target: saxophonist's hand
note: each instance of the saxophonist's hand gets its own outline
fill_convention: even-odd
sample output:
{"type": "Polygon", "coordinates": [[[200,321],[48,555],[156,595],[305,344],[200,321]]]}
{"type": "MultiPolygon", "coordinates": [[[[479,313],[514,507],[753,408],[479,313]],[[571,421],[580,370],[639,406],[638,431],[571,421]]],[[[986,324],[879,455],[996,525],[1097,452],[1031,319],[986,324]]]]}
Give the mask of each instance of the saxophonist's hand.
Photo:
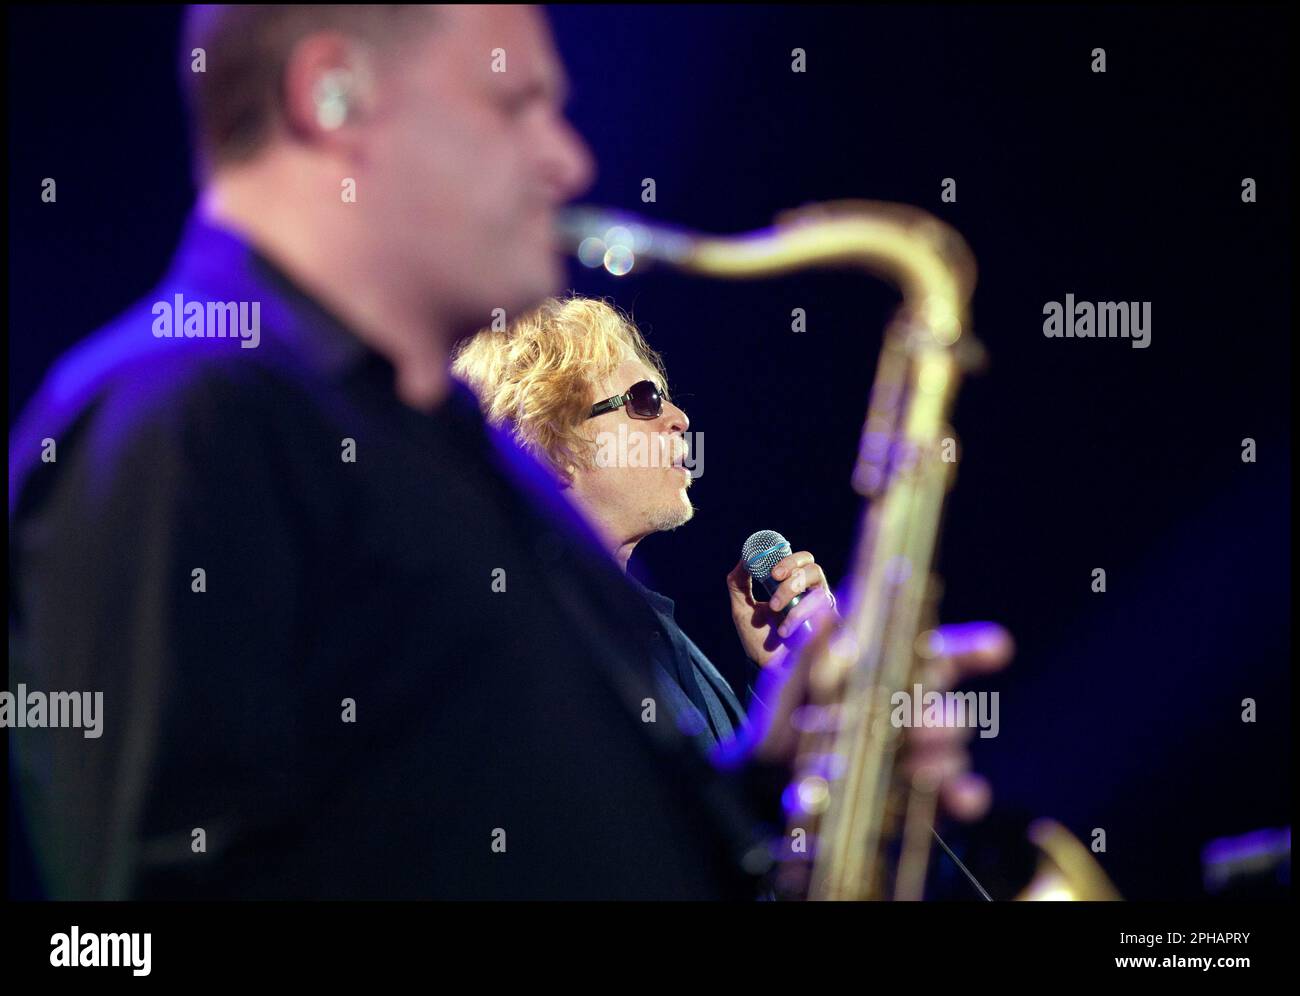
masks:
{"type": "MultiPolygon", "coordinates": [[[[991,801],[991,791],[987,780],[969,770],[971,760],[966,747],[976,730],[972,725],[909,728],[904,743],[903,770],[914,777],[923,777],[939,786],[939,803],[949,816],[962,821],[978,820],[987,812],[991,801]]],[[[1009,633],[1002,627],[990,622],[976,622],[967,624],[942,626],[932,632],[930,645],[933,656],[920,676],[923,693],[933,691],[942,692],[958,687],[966,680],[996,672],[1008,664],[1014,653],[1014,644],[1009,633]]]]}
{"type": "MultiPolygon", "coordinates": [[[[768,764],[792,764],[799,741],[793,722],[794,713],[809,699],[809,663],[816,655],[809,650],[832,635],[835,621],[829,611],[823,611],[813,618],[814,635],[791,651],[782,646],[760,676],[745,749],[755,760],[768,764]]],[[[906,773],[931,779],[939,785],[939,803],[948,815],[965,822],[981,818],[989,807],[991,794],[987,781],[971,771],[967,745],[975,728],[944,726],[907,729],[900,764],[906,773]]],[[[964,680],[996,672],[1007,665],[1015,650],[1009,632],[995,623],[979,622],[940,627],[932,633],[931,650],[933,655],[920,678],[924,692],[953,689],[964,680]]]]}

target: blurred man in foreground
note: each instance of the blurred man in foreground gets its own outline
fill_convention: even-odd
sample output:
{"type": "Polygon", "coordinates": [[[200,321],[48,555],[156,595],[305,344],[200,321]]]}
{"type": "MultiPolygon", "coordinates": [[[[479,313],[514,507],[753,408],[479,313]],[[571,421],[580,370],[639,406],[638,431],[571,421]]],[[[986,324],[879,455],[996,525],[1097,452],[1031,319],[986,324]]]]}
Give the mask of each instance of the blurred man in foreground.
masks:
{"type": "Polygon", "coordinates": [[[143,302],[60,360],[11,437],[11,624],[15,680],[33,692],[102,691],[101,736],[63,727],[15,730],[15,758],[41,878],[50,897],[709,898],[750,894],[738,862],[752,829],[740,796],[708,772],[670,725],[641,722],[642,701],[656,694],[625,635],[654,621],[531,461],[485,427],[475,400],[449,376],[451,346],[499,309],[520,311],[557,289],[564,268],[551,243],[554,208],[589,184],[591,156],[562,116],[565,80],[541,13],[528,7],[194,7],[182,47],[203,191],[169,272],[143,302]],[[508,71],[493,72],[493,50],[507,52],[508,71]],[[205,52],[205,72],[190,72],[195,48],[205,52]]]}

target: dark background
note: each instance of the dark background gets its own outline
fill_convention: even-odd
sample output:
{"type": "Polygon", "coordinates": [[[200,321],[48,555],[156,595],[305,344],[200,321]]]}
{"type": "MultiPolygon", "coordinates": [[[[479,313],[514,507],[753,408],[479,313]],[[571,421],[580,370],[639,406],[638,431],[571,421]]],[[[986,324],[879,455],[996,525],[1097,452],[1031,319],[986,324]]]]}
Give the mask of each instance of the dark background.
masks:
{"type": "MultiPolygon", "coordinates": [[[[796,204],[854,196],[912,203],[962,230],[980,261],[974,328],[992,355],[989,371],[964,385],[955,416],[964,456],[943,535],[944,619],[998,619],[1013,631],[1020,650],[1011,672],[983,687],[1001,691],[1000,737],[976,743],[976,765],[994,780],[999,814],[970,846],[983,875],[998,881],[994,850],[1031,815],[1055,815],[1087,841],[1094,826],[1106,829],[1104,864],[1128,898],[1201,896],[1199,850],[1210,838],[1290,823],[1290,609],[1291,123],[1289,26],[1282,7],[1135,8],[557,7],[550,14],[573,85],[572,120],[594,149],[600,174],[587,199],[714,233],[754,229],[796,204]],[[1152,301],[1152,344],[1143,351],[1122,340],[1045,339],[1042,306],[1070,291],[1082,300],[1152,301]],[[1258,181],[1258,204],[1241,203],[1241,179],[1258,181]],[[957,204],[940,202],[942,178],[957,179],[957,204]],[[1240,722],[1242,698],[1258,701],[1258,723],[1240,722]],[[658,203],[640,203],[642,178],[656,179],[658,203]],[[807,73],[789,71],[793,47],[807,50],[807,73]],[[1258,441],[1258,463],[1241,462],[1242,438],[1258,441]],[[1106,48],[1107,73],[1090,72],[1092,48],[1106,48]],[[1090,591],[1093,568],[1107,569],[1108,592],[1090,591]]],[[[575,289],[614,297],[665,356],[675,396],[706,440],[694,522],[642,544],[633,569],[676,601],[684,628],[737,681],[742,660],[727,611],[724,578],[750,531],[773,527],[816,555],[836,583],[847,565],[861,504],[847,484],[883,325],[896,299],[890,288],[850,274],[822,274],[726,285],[659,272],[620,280],[575,272],[575,289]],[[808,332],[790,332],[793,307],[807,309],[808,332]]],[[[163,270],[192,199],[184,121],[175,81],[178,8],[40,8],[9,14],[10,422],[57,353],[143,295],[163,270]],[[58,204],[40,203],[40,180],[58,179],[58,204]]]]}

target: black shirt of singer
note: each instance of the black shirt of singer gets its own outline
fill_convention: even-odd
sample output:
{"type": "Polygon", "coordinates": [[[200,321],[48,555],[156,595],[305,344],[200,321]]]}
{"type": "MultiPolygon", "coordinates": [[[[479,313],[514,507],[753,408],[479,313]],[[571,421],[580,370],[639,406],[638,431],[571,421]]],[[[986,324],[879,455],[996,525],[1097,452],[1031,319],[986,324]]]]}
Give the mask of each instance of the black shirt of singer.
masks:
{"type": "Polygon", "coordinates": [[[707,657],[676,623],[674,601],[651,589],[629,575],[629,579],[654,611],[657,625],[646,634],[646,653],[655,670],[655,679],[678,727],[707,751],[733,738],[738,730],[746,725],[745,712],[730,685],[707,657]]]}
{"type": "Polygon", "coordinates": [[[643,722],[644,705],[660,692],[635,635],[658,621],[561,497],[545,471],[485,423],[473,398],[462,385],[433,413],[418,412],[397,400],[390,366],[240,238],[193,218],[169,273],[145,301],[62,357],[10,436],[11,687],[103,693],[102,736],[71,728],[10,730],[19,801],[45,895],[57,898],[718,898],[751,896],[762,836],[751,803],[772,803],[772,772],[714,768],[672,722],[643,722]],[[239,302],[259,305],[260,340],[154,335],[160,304],[239,302]]]}

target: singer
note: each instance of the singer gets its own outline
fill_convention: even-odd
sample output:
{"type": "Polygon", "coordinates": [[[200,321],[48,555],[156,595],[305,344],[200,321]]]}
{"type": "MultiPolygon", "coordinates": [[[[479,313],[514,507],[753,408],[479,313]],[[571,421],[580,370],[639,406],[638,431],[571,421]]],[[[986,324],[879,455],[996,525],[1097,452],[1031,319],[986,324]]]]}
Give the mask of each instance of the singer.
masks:
{"type": "MultiPolygon", "coordinates": [[[[478,393],[488,419],[509,424],[517,441],[554,470],[558,481],[589,521],[618,566],[625,572],[636,545],[653,533],[676,529],[691,520],[695,511],[687,493],[695,478],[687,471],[685,435],[690,424],[686,413],[669,399],[663,363],[630,320],[603,301],[578,297],[552,299],[502,332],[484,330],[458,348],[452,370],[478,393]],[[620,440],[632,439],[638,446],[607,447],[599,460],[597,446],[615,432],[620,440]],[[646,461],[632,454],[662,454],[646,461]]],[[[728,739],[745,723],[745,713],[731,686],[674,620],[674,601],[628,577],[656,613],[658,624],[643,640],[645,658],[653,663],[660,690],[678,725],[708,748],[728,739]]],[[[727,577],[733,619],[744,653],[756,668],[770,664],[780,648],[780,637],[833,604],[823,570],[806,550],[782,559],[772,572],[781,584],[769,601],[758,601],[742,562],[727,577]],[[811,591],[781,619],[780,612],[796,595],[811,591]]]]}
{"type": "MultiPolygon", "coordinates": [[[[677,529],[695,514],[687,493],[694,479],[685,469],[685,435],[690,424],[686,413],[669,399],[665,366],[631,319],[604,301],[575,296],[551,299],[503,329],[484,329],[456,348],[452,371],[475,390],[488,420],[509,429],[518,443],[551,468],[564,493],[589,521],[615,563],[625,572],[636,545],[652,533],[677,529]],[[658,461],[596,459],[602,433],[609,432],[608,420],[618,421],[618,436],[646,436],[638,451],[664,454],[658,461]]],[[[628,577],[657,616],[658,625],[642,642],[642,651],[678,724],[716,758],[726,758],[738,743],[760,755],[780,755],[768,710],[772,694],[757,695],[752,723],[723,676],[674,621],[674,601],[628,577]]],[[[744,653],[757,671],[779,676],[790,636],[805,622],[827,617],[835,608],[825,574],[809,551],[784,556],[771,571],[778,585],[767,602],[758,600],[743,560],[726,576],[732,619],[744,653]]],[[[911,765],[936,775],[948,810],[962,819],[975,819],[987,809],[989,793],[985,780],[969,772],[963,744],[969,731],[928,728],[912,747],[911,765]]],[[[1010,660],[1010,639],[1002,629],[987,623],[941,628],[938,639],[946,645],[936,686],[952,682],[963,670],[990,671],[1010,660]]]]}

